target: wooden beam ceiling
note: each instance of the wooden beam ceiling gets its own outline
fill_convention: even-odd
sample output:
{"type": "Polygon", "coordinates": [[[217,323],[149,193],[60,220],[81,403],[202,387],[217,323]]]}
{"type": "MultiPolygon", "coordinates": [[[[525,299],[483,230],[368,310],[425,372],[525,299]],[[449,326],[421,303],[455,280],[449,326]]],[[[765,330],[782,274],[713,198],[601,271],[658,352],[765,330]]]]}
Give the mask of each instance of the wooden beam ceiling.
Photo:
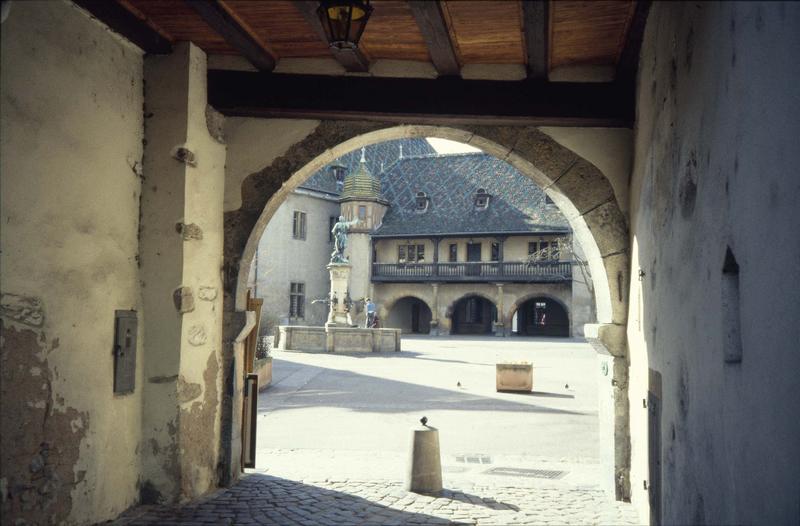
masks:
{"type": "MultiPolygon", "coordinates": [[[[369,58],[359,49],[344,49],[330,48],[334,57],[347,71],[354,72],[367,72],[369,69],[369,58]]],[[[328,41],[324,31],[316,12],[319,2],[312,0],[294,0],[295,7],[301,12],[308,23],[317,35],[323,41],[328,41]]]]}
{"type": "Polygon", "coordinates": [[[146,20],[140,17],[116,2],[105,0],[74,0],[76,4],[86,10],[102,22],[140,48],[147,54],[168,54],[172,52],[172,42],[147,24],[146,20]]]}
{"type": "Polygon", "coordinates": [[[451,41],[446,23],[438,3],[424,0],[411,0],[409,4],[426,43],[433,64],[440,76],[455,76],[460,74],[460,67],[451,41]]]}
{"type": "Polygon", "coordinates": [[[549,12],[548,0],[528,0],[522,2],[523,12],[523,20],[527,57],[528,77],[536,79],[546,79],[549,72],[548,56],[549,12]]]}
{"type": "Polygon", "coordinates": [[[209,104],[225,115],[236,116],[368,120],[408,123],[454,124],[504,124],[630,127],[634,117],[633,107],[634,99],[630,87],[611,83],[554,83],[530,80],[512,82],[498,81],[465,80],[459,77],[442,77],[438,79],[422,79],[293,75],[220,70],[210,70],[208,84],[209,104]]]}
{"type": "Polygon", "coordinates": [[[227,6],[220,0],[187,0],[188,3],[203,20],[233,48],[243,56],[255,67],[261,71],[273,71],[277,58],[273,51],[259,38],[254,33],[231,8],[227,6]]]}

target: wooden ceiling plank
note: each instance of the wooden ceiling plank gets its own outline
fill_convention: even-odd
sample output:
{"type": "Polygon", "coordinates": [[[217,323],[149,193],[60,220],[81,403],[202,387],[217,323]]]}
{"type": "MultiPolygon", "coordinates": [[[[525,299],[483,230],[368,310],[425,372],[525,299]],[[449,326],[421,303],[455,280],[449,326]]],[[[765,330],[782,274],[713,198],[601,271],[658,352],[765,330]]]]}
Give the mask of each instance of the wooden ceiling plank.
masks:
{"type": "Polygon", "coordinates": [[[243,25],[221,2],[214,0],[187,0],[189,4],[201,18],[231,46],[244,56],[251,64],[261,71],[272,71],[276,63],[276,57],[273,52],[255,38],[243,25]]]}
{"type": "Polygon", "coordinates": [[[111,28],[114,32],[118,33],[149,54],[168,54],[172,52],[172,45],[170,41],[149,25],[146,21],[115,1],[103,0],[75,0],[76,4],[90,13],[96,18],[111,28]]]}
{"type": "MultiPolygon", "coordinates": [[[[369,59],[361,49],[339,49],[332,47],[330,49],[335,59],[349,72],[367,72],[369,69],[369,59]]],[[[323,42],[327,42],[327,37],[316,12],[319,3],[312,0],[294,0],[292,4],[298,9],[317,35],[323,42]]]]}
{"type": "Polygon", "coordinates": [[[467,80],[457,77],[443,77],[432,79],[277,74],[223,70],[211,70],[208,74],[209,103],[221,113],[232,116],[365,120],[410,123],[453,124],[485,123],[502,124],[631,127],[634,117],[634,98],[631,91],[614,83],[553,83],[539,80],[503,81],[467,80]],[[336,97],[319,96],[326,93],[337,93],[336,97]]]}
{"type": "Polygon", "coordinates": [[[422,0],[410,0],[409,5],[424,38],[433,64],[440,76],[455,76],[460,75],[460,66],[451,41],[448,29],[438,2],[434,2],[422,0]]]}
{"type": "Polygon", "coordinates": [[[528,76],[535,79],[546,79],[549,71],[548,62],[549,52],[548,48],[549,40],[549,11],[548,0],[523,0],[523,22],[528,63],[528,76]]]}
{"type": "Polygon", "coordinates": [[[651,5],[651,0],[638,0],[632,18],[628,24],[627,33],[624,46],[620,55],[616,70],[616,80],[623,83],[629,83],[634,82],[636,77],[641,46],[647,19],[651,5]]]}

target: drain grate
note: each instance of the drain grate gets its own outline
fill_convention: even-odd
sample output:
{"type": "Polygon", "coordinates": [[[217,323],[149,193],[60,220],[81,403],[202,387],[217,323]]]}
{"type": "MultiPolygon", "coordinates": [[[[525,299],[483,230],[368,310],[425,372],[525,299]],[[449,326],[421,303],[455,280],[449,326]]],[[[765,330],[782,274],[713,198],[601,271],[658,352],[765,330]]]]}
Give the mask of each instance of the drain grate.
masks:
{"type": "Polygon", "coordinates": [[[554,470],[530,469],[498,467],[487,470],[485,474],[513,476],[532,478],[559,479],[563,477],[567,472],[554,470]]]}
{"type": "Polygon", "coordinates": [[[465,454],[463,455],[456,455],[455,458],[456,462],[464,463],[477,464],[491,464],[492,462],[490,455],[480,454],[465,454]]]}

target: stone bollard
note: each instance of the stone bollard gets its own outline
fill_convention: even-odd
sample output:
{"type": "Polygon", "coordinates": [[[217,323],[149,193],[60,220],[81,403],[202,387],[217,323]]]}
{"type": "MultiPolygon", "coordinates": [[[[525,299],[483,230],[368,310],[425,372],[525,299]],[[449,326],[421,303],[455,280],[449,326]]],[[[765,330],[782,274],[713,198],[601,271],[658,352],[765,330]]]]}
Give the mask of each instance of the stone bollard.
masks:
{"type": "Polygon", "coordinates": [[[410,458],[408,472],[405,484],[405,490],[420,493],[436,493],[442,491],[442,477],[438,429],[425,425],[427,418],[423,417],[421,426],[412,429],[410,458]]]}

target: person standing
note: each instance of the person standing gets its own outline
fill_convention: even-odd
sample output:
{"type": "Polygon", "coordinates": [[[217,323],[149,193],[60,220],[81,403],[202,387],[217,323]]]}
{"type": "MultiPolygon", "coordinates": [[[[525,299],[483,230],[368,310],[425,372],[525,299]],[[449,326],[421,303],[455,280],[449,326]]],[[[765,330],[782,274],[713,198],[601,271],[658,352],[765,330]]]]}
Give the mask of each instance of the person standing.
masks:
{"type": "Polygon", "coordinates": [[[366,320],[366,328],[370,328],[374,325],[376,310],[376,305],[372,302],[370,298],[366,298],[365,303],[366,315],[367,313],[366,320]]]}

